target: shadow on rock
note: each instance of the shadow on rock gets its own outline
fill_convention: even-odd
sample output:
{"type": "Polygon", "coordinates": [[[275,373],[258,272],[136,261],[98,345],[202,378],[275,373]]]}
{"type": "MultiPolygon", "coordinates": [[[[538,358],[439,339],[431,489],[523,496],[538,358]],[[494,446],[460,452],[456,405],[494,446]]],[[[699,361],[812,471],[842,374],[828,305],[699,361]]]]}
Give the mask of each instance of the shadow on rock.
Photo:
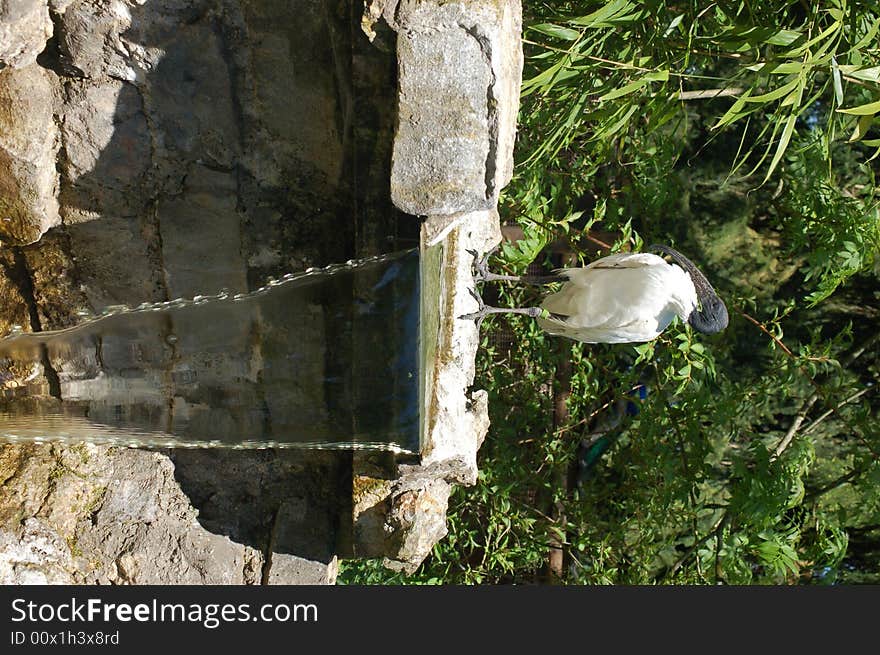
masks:
{"type": "Polygon", "coordinates": [[[265,553],[285,553],[312,560],[325,562],[346,549],[350,527],[344,519],[351,516],[351,454],[329,451],[271,450],[243,451],[200,449],[177,449],[168,453],[175,465],[175,478],[198,511],[200,523],[211,532],[227,536],[237,543],[251,546],[265,553]]]}

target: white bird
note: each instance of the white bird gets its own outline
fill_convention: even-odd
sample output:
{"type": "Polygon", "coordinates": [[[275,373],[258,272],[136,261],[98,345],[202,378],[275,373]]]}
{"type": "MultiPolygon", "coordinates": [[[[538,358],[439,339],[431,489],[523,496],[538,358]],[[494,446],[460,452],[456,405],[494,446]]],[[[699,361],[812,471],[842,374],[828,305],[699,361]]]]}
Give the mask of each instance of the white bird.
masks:
{"type": "Polygon", "coordinates": [[[536,318],[542,328],[549,333],[588,343],[616,343],[645,342],[655,339],[678,316],[699,332],[710,334],[723,330],[728,324],[727,308],[706,278],[689,259],[668,246],[653,245],[648,248],[670,255],[678,264],[669,264],[660,256],[649,253],[624,253],[607,256],[581,268],[562,268],[547,276],[509,276],[490,273],[485,265],[488,255],[478,262],[475,254],[476,281],[510,280],[534,284],[545,284],[558,281],[565,282],[560,290],[546,297],[539,307],[514,308],[508,309],[485,306],[479,294],[471,292],[479,304],[479,311],[459,317],[474,320],[479,324],[486,315],[497,313],[518,313],[536,318]]]}

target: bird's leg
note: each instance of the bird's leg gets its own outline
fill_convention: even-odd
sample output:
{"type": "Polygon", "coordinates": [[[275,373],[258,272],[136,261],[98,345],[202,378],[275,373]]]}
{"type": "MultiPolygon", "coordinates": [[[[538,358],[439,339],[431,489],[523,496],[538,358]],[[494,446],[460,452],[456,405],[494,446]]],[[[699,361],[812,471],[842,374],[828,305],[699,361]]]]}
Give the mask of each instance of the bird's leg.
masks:
{"type": "Polygon", "coordinates": [[[467,250],[468,253],[472,255],[473,259],[472,266],[474,273],[474,279],[475,283],[487,281],[496,276],[488,270],[488,258],[497,252],[500,246],[496,245],[481,257],[477,250],[467,250]]]}
{"type": "Polygon", "coordinates": [[[471,296],[477,301],[479,306],[478,311],[459,316],[459,319],[475,321],[478,329],[485,317],[491,314],[507,313],[527,315],[533,318],[552,316],[549,312],[540,307],[512,308],[499,308],[485,305],[480,295],[472,289],[469,289],[471,296]]]}
{"type": "Polygon", "coordinates": [[[528,275],[518,276],[497,274],[491,273],[488,269],[488,258],[498,250],[497,246],[480,257],[476,250],[467,250],[467,252],[473,256],[474,283],[498,281],[509,281],[535,285],[543,285],[555,282],[564,281],[568,279],[564,274],[555,274],[543,276],[536,276],[528,275]]]}

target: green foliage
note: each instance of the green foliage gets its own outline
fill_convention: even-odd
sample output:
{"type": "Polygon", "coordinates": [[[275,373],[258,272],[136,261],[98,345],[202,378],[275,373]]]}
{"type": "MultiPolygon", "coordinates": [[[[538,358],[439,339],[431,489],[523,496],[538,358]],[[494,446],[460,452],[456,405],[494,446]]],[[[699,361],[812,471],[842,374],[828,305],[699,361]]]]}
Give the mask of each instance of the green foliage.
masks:
{"type": "MultiPolygon", "coordinates": [[[[475,386],[489,390],[491,429],[480,452],[480,478],[475,488],[457,488],[450,507],[449,534],[414,576],[391,576],[370,564],[345,563],[341,579],[422,583],[522,583],[548,580],[548,552],[556,546],[565,550],[564,582],[591,584],[747,584],[880,582],[880,455],[876,384],[880,375],[880,293],[877,286],[880,225],[875,179],[878,145],[874,116],[880,109],[880,9],[868,1],[676,2],[576,1],[525,4],[526,64],[515,177],[502,199],[502,216],[523,228],[524,240],[505,246],[492,266],[516,273],[532,261],[546,262],[545,246],[562,241],[581,262],[595,259],[599,245],[584,234],[591,228],[617,233],[611,249],[641,249],[645,242],[673,243],[699,263],[731,309],[731,326],[722,334],[706,338],[677,323],[652,343],[622,346],[580,344],[543,334],[534,322],[521,317],[485,321],[475,386]],[[580,451],[601,436],[612,444],[586,476],[579,468],[580,451]],[[567,415],[557,415],[554,405],[568,385],[567,415]]],[[[536,289],[499,284],[497,305],[524,306],[539,301],[536,289]]]]}
{"type": "Polygon", "coordinates": [[[750,162],[752,174],[765,164],[764,182],[775,172],[799,127],[815,119],[815,101],[827,96],[827,134],[852,133],[851,141],[864,141],[880,108],[880,59],[876,45],[879,23],[873,3],[838,0],[827,2],[713,3],[615,0],[607,3],[564,3],[549,11],[551,22],[537,22],[526,28],[526,42],[534,46],[522,93],[528,101],[524,123],[542,126],[524,163],[544,166],[573,145],[588,143],[594,161],[664,127],[684,113],[683,100],[731,96],[736,99],[712,125],[713,130],[743,126],[741,151],[734,162],[734,171],[750,162]]]}
{"type": "Polygon", "coordinates": [[[789,173],[780,194],[769,210],[780,230],[785,236],[788,257],[798,257],[800,253],[807,253],[804,269],[805,281],[814,283],[815,287],[806,298],[812,306],[829,297],[838,286],[857,273],[871,269],[880,245],[880,214],[872,172],[866,171],[870,176],[867,184],[859,186],[842,183],[837,175],[825,177],[815,175],[812,171],[821,170],[822,163],[820,149],[806,145],[789,157],[789,173]]]}

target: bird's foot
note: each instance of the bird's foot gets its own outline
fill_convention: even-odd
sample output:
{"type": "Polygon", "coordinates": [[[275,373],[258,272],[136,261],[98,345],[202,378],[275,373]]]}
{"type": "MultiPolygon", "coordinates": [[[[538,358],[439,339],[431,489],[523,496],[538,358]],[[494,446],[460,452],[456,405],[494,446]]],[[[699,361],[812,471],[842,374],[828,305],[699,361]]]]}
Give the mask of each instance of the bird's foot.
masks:
{"type": "MultiPolygon", "coordinates": [[[[478,293],[473,289],[468,289],[469,293],[478,302],[478,311],[461,315],[458,318],[462,320],[474,320],[478,331],[479,331],[482,322],[489,313],[491,313],[479,293],[478,293]]],[[[468,251],[474,253],[476,259],[476,251],[468,251]]]]}
{"type": "Polygon", "coordinates": [[[481,256],[479,254],[477,250],[467,250],[467,252],[473,256],[473,261],[472,266],[474,274],[474,282],[477,283],[488,281],[492,275],[488,269],[488,259],[499,250],[500,244],[494,247],[481,256]]]}

